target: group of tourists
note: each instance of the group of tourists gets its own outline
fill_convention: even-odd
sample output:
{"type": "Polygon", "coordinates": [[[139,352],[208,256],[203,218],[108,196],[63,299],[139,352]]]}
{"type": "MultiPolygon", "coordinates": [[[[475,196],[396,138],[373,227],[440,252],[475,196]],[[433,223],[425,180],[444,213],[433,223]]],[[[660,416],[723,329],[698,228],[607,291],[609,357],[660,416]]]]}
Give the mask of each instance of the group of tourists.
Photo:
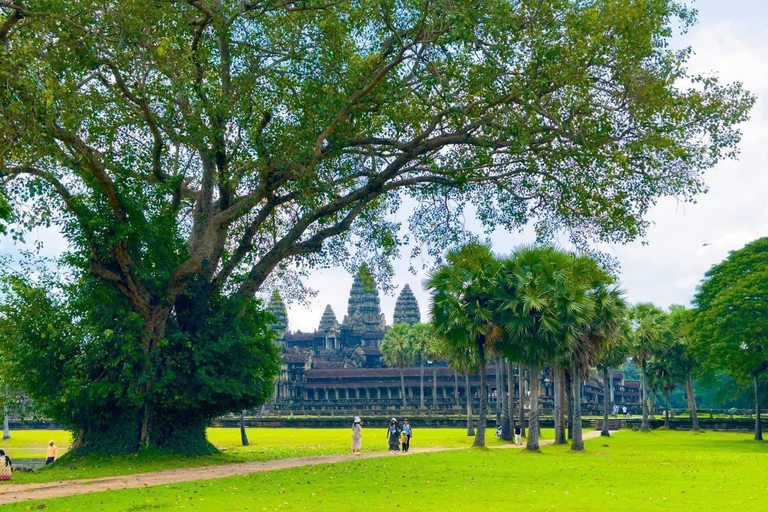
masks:
{"type": "MultiPolygon", "coordinates": [[[[627,406],[626,405],[621,407],[621,411],[624,418],[631,418],[631,414],[628,410],[627,406]]],[[[618,418],[618,416],[620,409],[619,404],[618,406],[617,404],[613,406],[613,414],[614,418],[618,418]]]]}
{"type": "MultiPolygon", "coordinates": [[[[410,447],[410,441],[412,437],[412,429],[407,418],[401,427],[396,418],[392,418],[387,429],[387,440],[390,453],[396,452],[401,453],[408,452],[410,447]]],[[[353,422],[351,450],[354,455],[361,455],[362,439],[362,422],[360,417],[355,417],[353,422]]]]}

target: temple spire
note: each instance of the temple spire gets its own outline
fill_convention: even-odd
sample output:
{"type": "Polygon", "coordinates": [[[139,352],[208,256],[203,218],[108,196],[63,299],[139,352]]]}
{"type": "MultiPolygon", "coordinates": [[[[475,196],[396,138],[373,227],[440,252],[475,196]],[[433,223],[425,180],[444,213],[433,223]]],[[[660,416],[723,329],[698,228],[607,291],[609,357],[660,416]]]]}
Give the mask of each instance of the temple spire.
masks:
{"type": "Polygon", "coordinates": [[[394,311],[393,324],[404,324],[413,325],[419,323],[421,320],[421,315],[418,303],[409,285],[407,283],[402,289],[397,299],[394,311]]]}
{"type": "Polygon", "coordinates": [[[359,332],[384,331],[386,327],[385,317],[381,312],[378,291],[375,283],[367,265],[363,265],[355,276],[349,297],[347,314],[344,318],[343,326],[359,332]]]}
{"type": "Polygon", "coordinates": [[[274,290],[266,309],[277,318],[277,322],[269,326],[278,333],[279,337],[278,339],[282,339],[288,330],[288,325],[287,310],[278,290],[274,290]]]}
{"type": "Polygon", "coordinates": [[[328,304],[325,309],[322,316],[318,329],[319,332],[324,333],[331,331],[338,330],[339,326],[336,316],[330,304],[328,304]]]}

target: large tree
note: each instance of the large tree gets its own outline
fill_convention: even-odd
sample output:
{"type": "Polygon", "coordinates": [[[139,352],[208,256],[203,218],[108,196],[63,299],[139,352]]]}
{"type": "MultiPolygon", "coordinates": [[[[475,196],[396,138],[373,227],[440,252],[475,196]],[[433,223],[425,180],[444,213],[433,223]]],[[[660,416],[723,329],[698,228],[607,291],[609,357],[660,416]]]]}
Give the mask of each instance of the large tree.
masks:
{"type": "Polygon", "coordinates": [[[760,397],[760,378],[768,369],[768,278],[768,236],[749,243],[741,249],[731,252],[725,260],[708,270],[699,286],[693,302],[695,306],[691,331],[695,352],[702,355],[707,364],[724,368],[736,379],[750,379],[754,387],[756,416],[755,421],[755,440],[762,440],[760,397]]]}
{"type": "Polygon", "coordinates": [[[487,246],[472,243],[448,254],[446,263],[431,274],[425,284],[432,294],[431,313],[434,327],[449,346],[448,353],[465,357],[477,365],[480,378],[478,426],[473,446],[485,448],[485,438],[488,392],[486,379],[488,356],[503,335],[502,329],[497,323],[492,291],[496,283],[496,275],[498,271],[498,261],[487,246]]]}
{"type": "Polygon", "coordinates": [[[419,347],[414,344],[414,339],[411,333],[411,326],[404,324],[396,324],[387,332],[382,340],[380,348],[385,363],[390,366],[398,368],[400,373],[402,406],[405,410],[407,407],[407,403],[404,373],[404,369],[414,363],[419,356],[419,347]]]}
{"type": "Polygon", "coordinates": [[[604,402],[603,415],[604,419],[601,432],[601,436],[610,437],[609,420],[609,408],[615,404],[613,391],[614,383],[611,375],[612,369],[617,368],[626,363],[631,353],[632,330],[627,316],[625,312],[624,320],[617,328],[613,335],[607,339],[598,352],[596,366],[598,370],[602,372],[603,378],[604,402]]]}
{"type": "Polygon", "coordinates": [[[548,247],[524,246],[515,250],[508,259],[503,260],[494,291],[498,321],[504,327],[505,333],[500,348],[509,358],[526,365],[530,373],[529,433],[527,439],[527,450],[539,451],[539,422],[538,405],[539,381],[542,366],[563,352],[572,336],[576,335],[576,323],[571,321],[583,306],[581,300],[572,295],[570,285],[573,278],[574,258],[571,254],[548,247]]]}
{"type": "MultiPolygon", "coordinates": [[[[284,274],[334,262],[354,265],[374,251],[382,263],[398,252],[400,226],[389,214],[408,196],[415,198],[410,234],[439,254],[461,236],[462,208],[471,201],[486,226],[518,227],[534,219],[543,237],[563,227],[581,244],[588,240],[625,241],[644,234],[646,210],[662,195],[690,198],[704,190],[701,171],[734,154],[741,133],[734,126],[745,119],[753,100],[738,84],[724,85],[709,76],[691,75],[686,64],[690,50],[672,50],[668,42],[676,26],[686,29],[694,23],[694,12],[673,0],[630,2],[623,0],[422,1],[136,0],[129,2],[0,0],[0,219],[14,206],[11,228],[15,237],[35,226],[56,224],[70,243],[69,273],[77,280],[89,275],[116,306],[104,318],[116,319],[118,310],[134,319],[130,352],[136,352],[127,381],[139,426],[127,421],[124,437],[135,437],[138,447],[150,444],[153,428],[170,433],[157,391],[170,355],[164,347],[172,325],[189,338],[177,348],[191,355],[202,341],[186,331],[212,314],[211,302],[235,297],[241,310],[255,293],[284,274]]],[[[118,321],[104,321],[101,330],[116,331],[118,321]]]]}
{"type": "Polygon", "coordinates": [[[630,317],[633,324],[632,343],[632,356],[636,364],[640,367],[641,387],[642,417],[641,430],[646,433],[650,430],[649,421],[649,402],[648,373],[647,368],[648,362],[654,354],[659,354],[667,348],[669,342],[667,330],[668,326],[666,314],[660,307],[650,303],[640,303],[632,307],[630,311],[630,317]]]}
{"type": "Polygon", "coordinates": [[[669,323],[669,333],[671,337],[671,344],[664,356],[672,368],[677,382],[684,385],[686,398],[691,419],[691,428],[693,432],[699,432],[699,424],[693,374],[700,368],[702,362],[694,351],[690,334],[693,311],[681,305],[672,305],[669,309],[668,319],[669,323]]]}
{"type": "MultiPolygon", "coordinates": [[[[577,274],[587,279],[587,296],[590,300],[592,311],[584,320],[579,334],[571,338],[570,354],[574,379],[573,390],[574,413],[572,449],[579,451],[584,449],[581,425],[581,382],[588,376],[589,371],[600,361],[606,350],[618,350],[616,339],[621,337],[621,330],[627,319],[627,307],[623,297],[623,293],[619,288],[610,286],[613,280],[610,276],[591,265],[582,264],[577,270],[577,274]]],[[[604,432],[608,421],[608,394],[604,392],[604,432]]],[[[609,391],[604,384],[604,391],[609,391]]]]}

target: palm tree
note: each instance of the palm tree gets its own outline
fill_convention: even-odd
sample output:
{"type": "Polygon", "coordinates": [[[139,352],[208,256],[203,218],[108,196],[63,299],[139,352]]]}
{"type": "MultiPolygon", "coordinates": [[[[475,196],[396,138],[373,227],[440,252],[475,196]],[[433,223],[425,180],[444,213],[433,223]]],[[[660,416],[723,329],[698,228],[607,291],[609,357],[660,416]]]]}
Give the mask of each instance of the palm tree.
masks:
{"type": "Polygon", "coordinates": [[[432,404],[436,411],[438,407],[437,396],[437,362],[443,360],[443,352],[433,327],[429,325],[425,333],[426,341],[423,354],[432,364],[432,404]]]}
{"type": "Polygon", "coordinates": [[[569,268],[574,258],[570,254],[551,248],[525,246],[516,250],[508,259],[503,261],[496,289],[499,322],[503,325],[506,335],[503,340],[501,349],[509,358],[527,365],[530,373],[530,399],[529,432],[527,440],[527,450],[539,451],[538,435],[539,431],[538,401],[540,369],[542,364],[552,359],[562,346],[563,332],[562,297],[565,293],[569,268]]]}
{"type": "Polygon", "coordinates": [[[460,374],[464,376],[465,382],[465,396],[467,420],[467,436],[475,436],[475,431],[473,425],[473,415],[470,388],[470,375],[477,370],[477,364],[472,351],[466,348],[462,349],[458,347],[451,345],[441,338],[437,338],[437,344],[443,357],[447,359],[449,366],[454,369],[456,375],[460,374]]]}
{"type": "Polygon", "coordinates": [[[487,351],[502,337],[502,330],[495,321],[491,292],[498,267],[498,263],[487,246],[472,243],[465,246],[460,251],[452,251],[447,257],[447,263],[429,276],[426,286],[432,293],[431,313],[435,330],[454,348],[449,352],[453,354],[463,354],[466,348],[468,357],[476,357],[480,378],[480,406],[478,427],[473,446],[484,447],[487,410],[487,390],[486,379],[487,351]]]}
{"type": "Polygon", "coordinates": [[[666,325],[666,316],[663,310],[650,303],[642,303],[634,306],[630,311],[630,317],[633,324],[633,358],[635,362],[641,369],[641,392],[643,412],[641,431],[646,432],[650,430],[649,424],[648,379],[647,364],[652,355],[661,352],[667,344],[665,333],[666,325]]]}
{"type": "Polygon", "coordinates": [[[610,437],[609,424],[610,407],[614,402],[612,393],[613,385],[611,378],[611,369],[618,367],[625,363],[630,355],[631,351],[631,340],[632,332],[628,317],[628,311],[625,310],[623,321],[619,324],[617,329],[612,337],[608,338],[599,351],[596,366],[598,370],[602,372],[603,377],[604,399],[604,420],[601,432],[601,436],[610,437]]]}
{"type": "Polygon", "coordinates": [[[673,344],[667,352],[667,357],[670,363],[674,367],[676,376],[678,376],[685,386],[686,397],[691,418],[693,432],[699,432],[699,425],[693,379],[693,373],[699,363],[691,348],[688,336],[692,311],[680,305],[672,305],[669,309],[669,327],[673,344]]]}
{"type": "Polygon", "coordinates": [[[414,352],[418,357],[420,365],[420,408],[423,409],[427,406],[425,404],[424,383],[425,367],[424,365],[425,359],[428,359],[431,353],[434,338],[432,329],[429,325],[423,324],[415,324],[410,327],[409,334],[414,352]]]}
{"type": "MultiPolygon", "coordinates": [[[[584,450],[581,423],[581,381],[588,376],[589,369],[596,365],[603,347],[610,346],[613,339],[619,336],[621,327],[626,318],[627,310],[622,291],[616,287],[608,288],[612,280],[606,273],[594,267],[592,262],[580,262],[580,266],[586,264],[587,269],[576,269],[579,276],[588,276],[590,282],[587,297],[589,302],[590,314],[584,317],[586,321],[581,328],[581,334],[571,338],[571,348],[572,371],[574,379],[573,388],[574,412],[572,449],[578,451],[584,450]]],[[[608,414],[607,404],[604,404],[604,415],[608,414]]],[[[608,424],[606,416],[604,423],[608,424]]]]}
{"type": "Polygon", "coordinates": [[[648,362],[649,382],[650,388],[656,393],[663,392],[665,399],[665,428],[670,429],[669,418],[669,393],[675,389],[675,379],[671,365],[664,352],[660,357],[655,357],[648,362]]]}
{"type": "Polygon", "coordinates": [[[407,408],[404,377],[404,369],[412,364],[415,360],[416,353],[413,346],[410,335],[410,326],[406,324],[395,324],[386,334],[382,340],[380,349],[386,365],[397,367],[400,371],[403,408],[407,408]]]}

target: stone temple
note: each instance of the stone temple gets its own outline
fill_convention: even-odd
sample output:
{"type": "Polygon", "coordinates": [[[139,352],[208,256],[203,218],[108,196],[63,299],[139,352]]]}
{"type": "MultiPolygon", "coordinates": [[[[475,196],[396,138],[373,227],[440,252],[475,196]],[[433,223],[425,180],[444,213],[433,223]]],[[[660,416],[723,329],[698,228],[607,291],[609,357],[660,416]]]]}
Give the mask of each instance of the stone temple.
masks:
{"type": "MultiPolygon", "coordinates": [[[[364,267],[354,278],[348,299],[347,311],[341,323],[330,305],[326,306],[315,332],[290,332],[285,306],[278,292],[274,291],[267,308],[279,319],[273,327],[278,333],[283,362],[281,372],[275,384],[274,401],[266,408],[294,412],[340,412],[394,409],[402,408],[400,373],[398,369],[385,367],[380,350],[381,341],[389,328],[381,311],[378,289],[364,267]]],[[[467,394],[476,398],[480,388],[478,375],[470,376],[470,389],[466,389],[465,378],[456,374],[444,361],[425,361],[425,401],[428,408],[455,409],[462,408],[467,394]]],[[[394,323],[414,324],[421,322],[421,311],[411,288],[405,284],[398,296],[393,316],[394,323]]],[[[624,380],[622,372],[613,372],[613,383],[618,403],[639,403],[639,383],[624,380]]],[[[404,371],[408,407],[418,406],[420,399],[421,368],[419,362],[404,371]]],[[[596,403],[602,400],[602,384],[591,378],[584,386],[584,400],[596,403]]],[[[544,372],[541,379],[542,407],[546,407],[554,392],[544,372]]],[[[495,396],[495,365],[491,363],[488,369],[489,392],[495,396]]]]}

